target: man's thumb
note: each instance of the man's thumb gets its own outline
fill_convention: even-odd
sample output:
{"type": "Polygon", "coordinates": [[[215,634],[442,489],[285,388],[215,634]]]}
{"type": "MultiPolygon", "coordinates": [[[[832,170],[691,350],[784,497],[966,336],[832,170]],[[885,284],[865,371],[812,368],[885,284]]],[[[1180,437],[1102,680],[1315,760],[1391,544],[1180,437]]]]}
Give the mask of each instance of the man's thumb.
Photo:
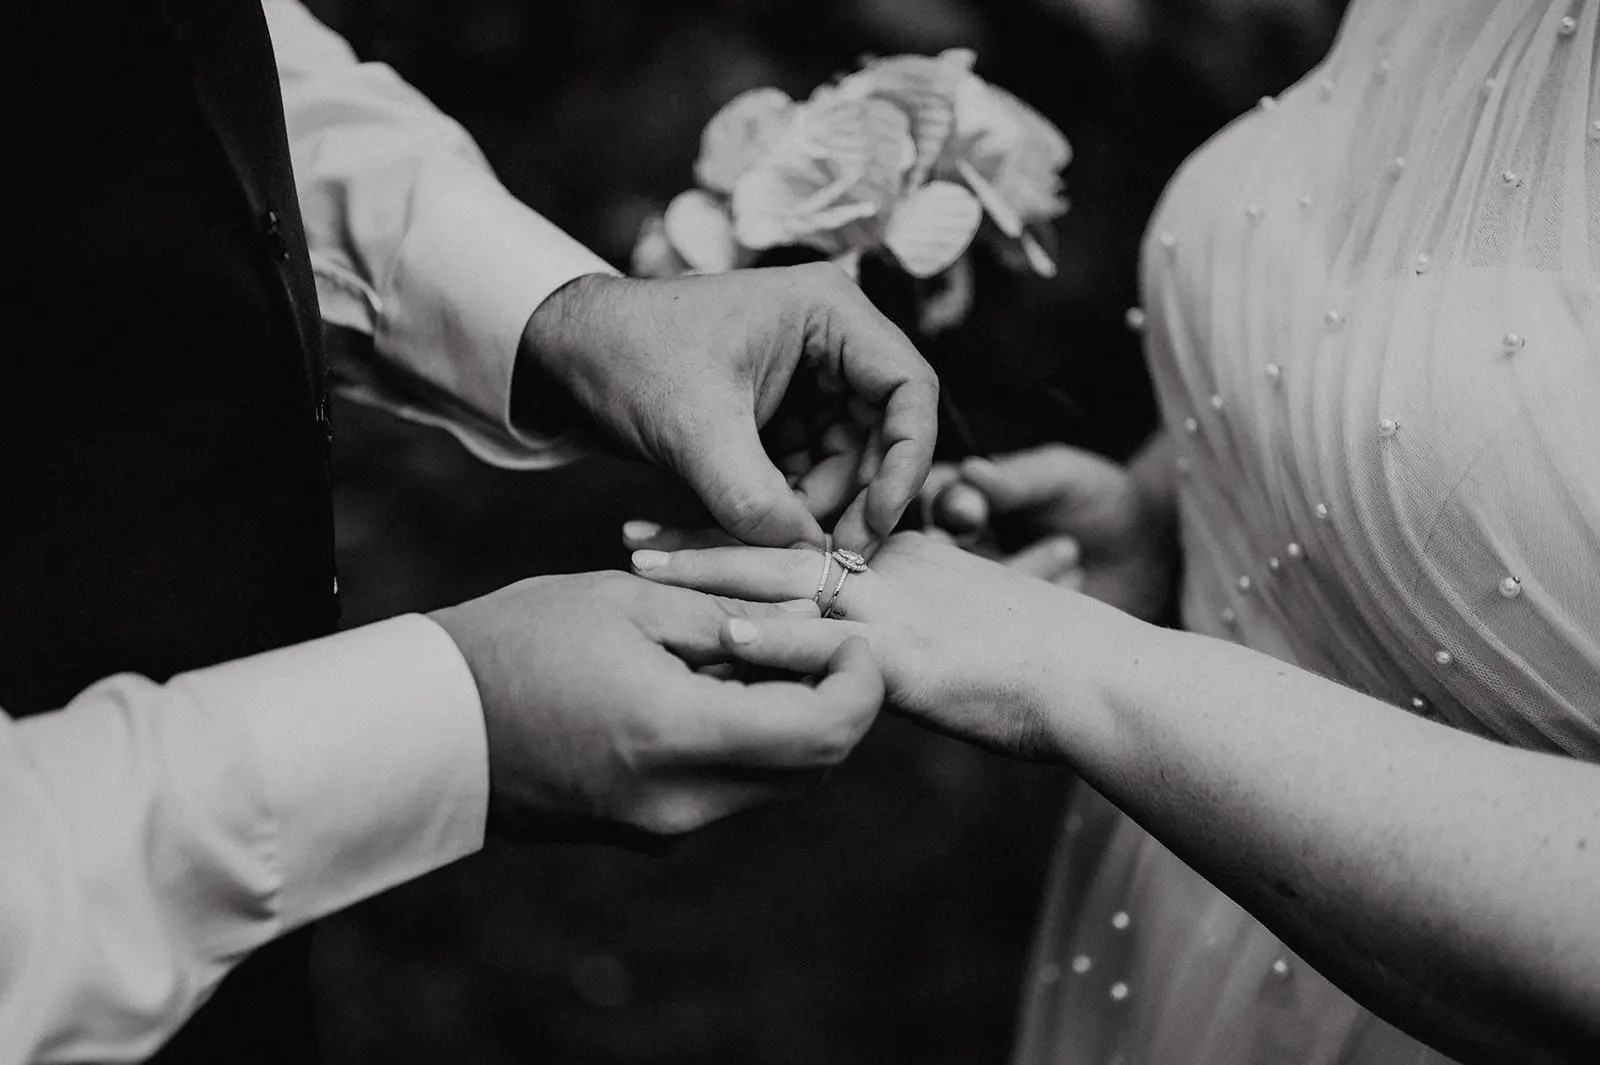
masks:
{"type": "Polygon", "coordinates": [[[1094,479],[1098,465],[1104,461],[1089,453],[1063,445],[1049,445],[1042,447],[1013,453],[993,459],[967,458],[960,466],[961,478],[983,493],[994,510],[1001,513],[1032,509],[1060,502],[1086,490],[1094,479]]]}
{"type": "Polygon", "coordinates": [[[752,418],[747,416],[725,420],[702,436],[684,458],[680,472],[720,526],[746,544],[785,548],[802,541],[821,545],[824,531],[765,453],[752,418]]]}

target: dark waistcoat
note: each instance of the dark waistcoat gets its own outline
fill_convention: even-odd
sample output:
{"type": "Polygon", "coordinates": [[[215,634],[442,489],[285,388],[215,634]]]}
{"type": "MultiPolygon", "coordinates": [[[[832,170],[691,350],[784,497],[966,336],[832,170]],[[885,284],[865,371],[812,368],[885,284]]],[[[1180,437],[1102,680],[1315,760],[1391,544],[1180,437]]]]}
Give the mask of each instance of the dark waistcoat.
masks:
{"type": "MultiPolygon", "coordinates": [[[[14,272],[9,349],[0,361],[0,706],[15,716],[58,707],[98,677],[130,670],[161,681],[174,673],[326,634],[336,625],[326,409],[319,326],[287,147],[279,89],[262,12],[255,0],[49,0],[14,12],[12,53],[22,81],[13,109],[20,132],[7,170],[22,183],[8,225],[14,272]]],[[[312,1053],[304,937],[291,937],[247,959],[157,1060],[234,1063],[307,1061],[312,1053]]]]}

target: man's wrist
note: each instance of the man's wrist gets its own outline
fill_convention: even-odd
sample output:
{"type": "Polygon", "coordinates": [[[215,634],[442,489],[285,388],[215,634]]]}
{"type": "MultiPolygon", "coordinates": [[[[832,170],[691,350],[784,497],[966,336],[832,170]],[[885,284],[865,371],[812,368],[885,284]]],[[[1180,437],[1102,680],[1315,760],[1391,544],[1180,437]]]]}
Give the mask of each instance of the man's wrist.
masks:
{"type": "Polygon", "coordinates": [[[512,381],[510,407],[513,424],[518,428],[546,435],[570,434],[581,420],[582,405],[578,401],[574,390],[583,385],[581,369],[585,361],[584,352],[593,346],[585,343],[585,335],[592,332],[599,319],[595,304],[598,290],[611,280],[606,274],[584,274],[557,288],[536,307],[524,325],[518,344],[512,381]]]}

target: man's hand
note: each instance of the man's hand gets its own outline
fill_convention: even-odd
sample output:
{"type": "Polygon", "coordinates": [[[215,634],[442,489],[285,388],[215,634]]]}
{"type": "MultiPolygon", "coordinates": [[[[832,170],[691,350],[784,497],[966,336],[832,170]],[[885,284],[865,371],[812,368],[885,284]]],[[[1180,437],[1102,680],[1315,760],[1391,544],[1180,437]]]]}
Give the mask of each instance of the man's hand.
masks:
{"type": "Polygon", "coordinates": [[[571,282],[543,302],[527,323],[520,357],[564,387],[599,426],[631,450],[683,476],[725,530],[749,544],[776,546],[822,541],[823,531],[814,514],[843,513],[833,531],[838,544],[860,550],[889,535],[929,470],[936,436],[938,382],[904,334],[870,304],[853,282],[829,263],[664,280],[632,280],[590,275],[571,282]],[[835,432],[826,456],[793,487],[768,458],[759,431],[772,418],[797,372],[810,373],[823,391],[868,414],[867,431],[858,444],[835,432]]]}
{"type": "Polygon", "coordinates": [[[534,578],[431,615],[458,644],[478,685],[486,719],[490,757],[491,818],[496,827],[544,839],[608,840],[637,843],[670,838],[807,785],[846,756],[871,724],[882,700],[882,681],[864,642],[842,648],[814,682],[770,680],[748,683],[720,678],[702,667],[730,661],[719,642],[719,629],[730,617],[817,616],[814,604],[748,604],[652,584],[621,572],[534,578]]]}

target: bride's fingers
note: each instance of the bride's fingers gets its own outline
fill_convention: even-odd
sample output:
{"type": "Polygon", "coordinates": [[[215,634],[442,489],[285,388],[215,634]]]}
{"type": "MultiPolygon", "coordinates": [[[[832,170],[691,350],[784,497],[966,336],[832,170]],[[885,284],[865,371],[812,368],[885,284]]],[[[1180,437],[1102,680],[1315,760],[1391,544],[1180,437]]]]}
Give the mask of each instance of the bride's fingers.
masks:
{"type": "Polygon", "coordinates": [[[781,618],[731,618],[723,624],[720,635],[723,646],[732,657],[748,664],[806,674],[822,671],[844,642],[856,636],[864,636],[864,627],[857,623],[824,620],[796,616],[781,618]]]}
{"type": "Polygon", "coordinates": [[[634,520],[624,523],[622,531],[623,544],[630,549],[649,548],[666,551],[694,548],[709,548],[738,544],[737,540],[723,530],[715,526],[697,529],[666,527],[650,521],[634,520]]]}
{"type": "Polygon", "coordinates": [[[1080,550],[1077,540],[1068,536],[1047,536],[1005,559],[1007,566],[1030,576],[1054,582],[1064,571],[1079,566],[1080,550]]]}
{"type": "MultiPolygon", "coordinates": [[[[743,547],[725,547],[716,549],[667,552],[656,550],[634,551],[632,560],[635,573],[657,583],[692,588],[700,591],[733,598],[769,602],[812,598],[823,573],[824,555],[816,549],[786,549],[743,547]]],[[[834,562],[830,579],[836,579],[840,567],[834,562]]]]}

